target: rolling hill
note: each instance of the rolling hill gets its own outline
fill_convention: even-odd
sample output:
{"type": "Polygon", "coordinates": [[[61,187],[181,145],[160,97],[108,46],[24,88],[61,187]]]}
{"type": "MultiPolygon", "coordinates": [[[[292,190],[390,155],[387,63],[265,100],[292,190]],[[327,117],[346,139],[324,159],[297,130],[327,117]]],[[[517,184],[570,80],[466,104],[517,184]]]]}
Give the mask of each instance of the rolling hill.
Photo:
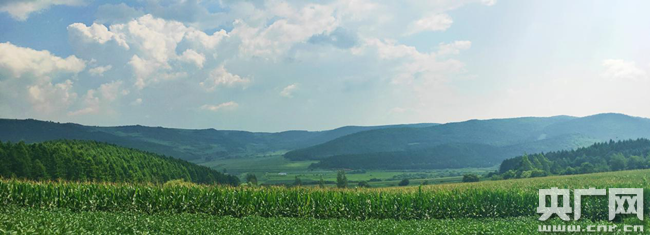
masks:
{"type": "Polygon", "coordinates": [[[319,145],[287,152],[284,157],[294,160],[321,160],[312,167],[326,168],[403,169],[417,168],[478,167],[493,166],[505,159],[531,152],[544,152],[582,147],[590,145],[596,142],[642,138],[650,138],[650,119],[639,118],[618,114],[600,114],[581,118],[563,116],[540,118],[536,117],[483,120],[472,120],[464,122],[452,123],[422,128],[396,128],[365,131],[341,137],[319,145]]]}
{"type": "Polygon", "coordinates": [[[238,185],[240,181],[237,177],[221,173],[207,167],[201,166],[182,160],[141,151],[93,141],[61,140],[33,144],[0,142],[0,176],[7,178],[20,178],[38,180],[55,180],[59,179],[75,181],[126,182],[150,182],[163,183],[170,180],[181,179],[196,183],[209,184],[221,184],[238,185]]]}
{"type": "Polygon", "coordinates": [[[610,141],[608,142],[596,143],[588,147],[579,148],[574,150],[565,150],[519,156],[514,158],[504,160],[500,166],[499,173],[502,178],[525,178],[550,175],[561,175],[582,174],[599,172],[642,169],[650,168],[650,140],[646,139],[638,139],[636,140],[610,141]]]}
{"type": "Polygon", "coordinates": [[[363,131],[388,128],[411,127],[428,127],[436,124],[430,124],[389,125],[383,126],[348,126],[326,131],[288,131],[276,133],[268,133],[207,129],[197,130],[139,126],[141,125],[129,126],[107,127],[86,126],[70,123],[60,123],[30,119],[26,120],[0,119],[0,141],[5,141],[33,143],[62,139],[91,140],[104,142],[170,156],[198,163],[223,158],[235,158],[266,154],[278,151],[285,151],[307,147],[319,144],[347,135],[363,131]]]}

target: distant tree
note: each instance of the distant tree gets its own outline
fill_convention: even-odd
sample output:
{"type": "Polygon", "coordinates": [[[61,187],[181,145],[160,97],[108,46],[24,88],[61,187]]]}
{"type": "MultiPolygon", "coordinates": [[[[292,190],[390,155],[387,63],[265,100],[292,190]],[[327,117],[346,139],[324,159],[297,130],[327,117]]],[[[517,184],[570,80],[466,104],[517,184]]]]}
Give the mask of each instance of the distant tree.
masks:
{"type": "Polygon", "coordinates": [[[646,162],[645,159],[639,156],[630,156],[627,162],[627,169],[642,169],[647,168],[646,162]]]}
{"type": "Polygon", "coordinates": [[[365,181],[361,181],[358,183],[358,187],[364,188],[368,188],[371,186],[368,184],[369,183],[365,181]]]}
{"type": "Polygon", "coordinates": [[[34,162],[32,165],[32,177],[37,180],[41,180],[48,179],[48,177],[45,166],[41,163],[41,161],[37,159],[34,162]]]}
{"type": "Polygon", "coordinates": [[[421,184],[421,185],[425,186],[430,184],[428,180],[424,180],[421,184]]]}
{"type": "Polygon", "coordinates": [[[523,156],[521,162],[521,170],[524,171],[529,171],[534,169],[534,167],[532,163],[529,159],[528,155],[527,154],[523,156]]]}
{"type": "Polygon", "coordinates": [[[463,177],[462,182],[477,182],[479,181],[479,177],[475,174],[465,174],[463,177]]]}
{"type": "Polygon", "coordinates": [[[295,176],[295,180],[293,184],[295,186],[301,186],[302,184],[302,183],[301,179],[297,176],[295,176]]]}
{"type": "Polygon", "coordinates": [[[405,186],[409,185],[410,182],[409,179],[405,179],[401,180],[398,184],[398,186],[405,186]]]}
{"type": "Polygon", "coordinates": [[[319,187],[321,188],[325,188],[325,183],[323,178],[321,174],[321,176],[319,182],[319,187]]]}
{"type": "Polygon", "coordinates": [[[348,185],[348,181],[345,174],[345,171],[341,170],[340,169],[337,173],[337,187],[340,188],[346,188],[348,185]]]}
{"type": "Polygon", "coordinates": [[[615,171],[624,170],[626,169],[627,161],[623,155],[619,153],[612,156],[610,163],[611,169],[615,171]]]}
{"type": "Polygon", "coordinates": [[[248,173],[246,176],[246,182],[250,185],[256,186],[258,183],[256,175],[251,173],[248,173]]]}

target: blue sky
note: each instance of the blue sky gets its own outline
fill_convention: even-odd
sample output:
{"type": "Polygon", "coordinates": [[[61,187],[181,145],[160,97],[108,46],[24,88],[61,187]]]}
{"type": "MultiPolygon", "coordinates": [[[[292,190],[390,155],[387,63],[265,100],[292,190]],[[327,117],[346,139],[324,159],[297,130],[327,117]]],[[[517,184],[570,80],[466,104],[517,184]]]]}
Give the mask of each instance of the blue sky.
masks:
{"type": "Polygon", "coordinates": [[[617,112],[650,118],[650,76],[650,33],[649,1],[445,1],[372,1],[366,0],[290,1],[218,1],[182,0],[100,1],[65,0],[13,1],[0,2],[0,118],[30,118],[95,125],[144,125],[189,128],[206,128],[275,131],[294,129],[321,130],[347,125],[375,125],[401,123],[444,122],[506,117],[566,115],[583,116],[604,112],[617,112]]]}

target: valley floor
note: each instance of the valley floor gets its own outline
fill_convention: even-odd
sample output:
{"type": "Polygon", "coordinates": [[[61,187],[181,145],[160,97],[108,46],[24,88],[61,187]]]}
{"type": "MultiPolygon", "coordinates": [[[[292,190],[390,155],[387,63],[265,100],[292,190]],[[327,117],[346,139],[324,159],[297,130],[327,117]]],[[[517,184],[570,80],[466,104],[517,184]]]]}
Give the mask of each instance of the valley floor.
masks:
{"type": "MultiPolygon", "coordinates": [[[[7,234],[526,234],[537,233],[538,225],[542,224],[535,217],[519,217],[492,219],[457,219],[435,220],[372,220],[358,221],[342,219],[284,218],[266,218],[253,216],[240,218],[215,216],[204,214],[147,214],[131,212],[74,212],[67,210],[49,210],[10,207],[0,209],[0,234],[7,234]]],[[[590,225],[604,225],[612,223],[605,221],[584,221],[565,223],[571,225],[579,225],[584,228],[590,225]]],[[[543,225],[566,224],[559,220],[543,222],[543,225]]]]}

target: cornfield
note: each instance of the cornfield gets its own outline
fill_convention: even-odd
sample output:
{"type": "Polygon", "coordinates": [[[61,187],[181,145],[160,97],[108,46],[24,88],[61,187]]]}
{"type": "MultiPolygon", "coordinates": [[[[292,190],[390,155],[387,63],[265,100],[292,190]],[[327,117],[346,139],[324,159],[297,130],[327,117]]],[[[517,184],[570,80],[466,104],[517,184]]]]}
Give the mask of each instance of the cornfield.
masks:
{"type": "MultiPolygon", "coordinates": [[[[270,187],[266,188],[205,186],[173,186],[89,183],[12,181],[0,180],[0,205],[40,209],[53,209],[57,208],[75,211],[133,212],[149,214],[158,213],[202,213],[211,215],[241,217],[250,216],[273,217],[323,218],[336,218],[357,220],[378,219],[396,219],[400,220],[423,219],[498,218],[524,216],[537,216],[536,209],[538,202],[537,189],[550,187],[573,188],[644,187],[646,200],[650,194],[645,176],[649,171],[618,172],[578,176],[568,176],[521,180],[499,181],[423,187],[377,189],[348,189],[344,190],[328,189],[270,187]]],[[[607,208],[607,197],[589,197],[583,203],[583,218],[602,219],[606,218],[607,208]]],[[[645,204],[647,212],[649,204],[645,204]]]]}

